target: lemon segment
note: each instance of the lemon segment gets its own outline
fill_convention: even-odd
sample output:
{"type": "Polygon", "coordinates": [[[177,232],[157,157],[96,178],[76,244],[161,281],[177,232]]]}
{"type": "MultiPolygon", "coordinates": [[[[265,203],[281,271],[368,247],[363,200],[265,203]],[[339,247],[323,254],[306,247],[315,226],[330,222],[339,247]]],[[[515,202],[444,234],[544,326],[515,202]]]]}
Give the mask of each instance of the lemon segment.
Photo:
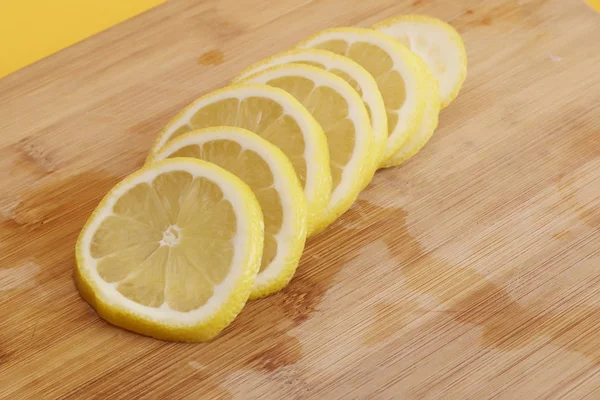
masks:
{"type": "Polygon", "coordinates": [[[437,80],[439,88],[442,108],[447,107],[457,96],[466,77],[467,69],[467,58],[464,43],[457,31],[450,25],[436,18],[422,15],[402,15],[382,21],[371,27],[399,41],[424,60],[437,80]]]}
{"type": "Polygon", "coordinates": [[[299,180],[290,161],[280,149],[253,133],[242,128],[226,127],[212,127],[187,133],[169,142],[149,161],[153,162],[176,157],[189,157],[201,159],[222,167],[242,179],[253,191],[261,207],[264,218],[265,238],[261,264],[250,295],[251,300],[272,294],[286,286],[294,275],[304,247],[306,235],[306,200],[299,180]]]}
{"type": "Polygon", "coordinates": [[[351,207],[364,185],[365,180],[372,178],[374,171],[372,140],[373,136],[367,111],[358,93],[343,79],[320,68],[300,64],[290,63],[272,67],[250,76],[242,82],[272,85],[282,89],[289,93],[304,105],[323,129],[328,141],[331,175],[332,173],[332,191],[328,206],[318,222],[313,234],[320,232],[351,207]]]}
{"type": "Polygon", "coordinates": [[[399,165],[408,160],[419,152],[432,136],[438,125],[441,103],[439,95],[438,83],[427,65],[423,60],[418,60],[421,65],[421,69],[425,72],[426,76],[425,84],[422,89],[426,95],[426,105],[421,123],[414,135],[411,136],[400,149],[400,150],[384,163],[383,167],[390,167],[399,165]]]}
{"type": "MultiPolygon", "coordinates": [[[[281,53],[258,62],[245,69],[233,79],[234,83],[239,81],[265,69],[279,65],[291,63],[305,64],[324,69],[342,78],[354,88],[361,97],[368,113],[373,134],[373,158],[374,166],[371,168],[374,172],[383,160],[388,138],[388,131],[387,116],[383,99],[374,78],[362,67],[357,63],[346,57],[325,50],[311,49],[296,49],[281,53]]],[[[363,186],[367,186],[373,176],[367,175],[363,186]]]]}
{"type": "Polygon", "coordinates": [[[191,130],[217,126],[232,126],[246,129],[259,135],[282,150],[290,160],[302,185],[306,197],[308,210],[307,229],[308,235],[312,234],[328,204],[331,192],[332,179],[329,167],[329,154],[326,137],[321,127],[309,112],[292,96],[283,90],[266,85],[233,85],[208,94],[195,101],[174,118],[164,129],[156,141],[149,155],[150,159],[169,141],[191,130]]]}
{"type": "Polygon", "coordinates": [[[101,317],[114,324],[136,332],[161,339],[177,341],[205,341],[214,337],[234,319],[246,303],[259,268],[263,244],[263,219],[259,204],[250,188],[237,177],[221,168],[207,162],[185,158],[175,158],[156,163],[130,175],[110,190],[93,213],[81,232],[76,245],[76,283],[82,295],[96,310],[101,317]]]}
{"type": "Polygon", "coordinates": [[[395,154],[409,137],[415,133],[422,119],[425,106],[425,94],[420,90],[424,82],[424,73],[419,69],[417,58],[414,54],[397,41],[375,30],[358,28],[332,28],[318,33],[298,44],[298,48],[315,48],[330,51],[349,58],[356,62],[371,74],[375,80],[382,95],[387,116],[388,132],[388,141],[381,165],[395,154]]]}

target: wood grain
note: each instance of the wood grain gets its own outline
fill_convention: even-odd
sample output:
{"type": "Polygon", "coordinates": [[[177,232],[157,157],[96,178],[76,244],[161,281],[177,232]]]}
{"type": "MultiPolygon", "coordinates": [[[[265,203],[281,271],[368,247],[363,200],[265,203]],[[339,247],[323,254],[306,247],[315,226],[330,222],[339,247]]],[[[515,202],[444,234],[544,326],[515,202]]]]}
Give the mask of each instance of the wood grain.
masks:
{"type": "Polygon", "coordinates": [[[582,1],[542,0],[453,1],[269,0],[172,0],[162,6],[0,80],[0,334],[0,399],[84,398],[266,399],[600,399],[600,41],[600,16],[582,1]],[[451,22],[465,38],[470,73],[459,97],[441,116],[440,127],[424,151],[404,166],[379,172],[354,207],[329,229],[309,242],[296,278],[282,293],[248,304],[235,322],[215,341],[198,345],[166,343],[125,331],[105,323],[78,295],[72,280],[74,242],[84,222],[109,187],[140,166],[158,131],[177,111],[197,97],[226,84],[243,67],[290,46],[322,28],[346,25],[366,26],[399,13],[426,13],[451,22]]]}

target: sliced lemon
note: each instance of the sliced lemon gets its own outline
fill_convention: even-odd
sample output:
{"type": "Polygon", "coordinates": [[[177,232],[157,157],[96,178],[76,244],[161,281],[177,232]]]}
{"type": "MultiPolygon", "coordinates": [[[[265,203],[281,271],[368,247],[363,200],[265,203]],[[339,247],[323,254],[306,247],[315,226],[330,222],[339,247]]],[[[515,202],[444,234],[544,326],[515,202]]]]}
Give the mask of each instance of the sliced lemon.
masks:
{"type": "Polygon", "coordinates": [[[326,138],[321,127],[309,112],[292,96],[283,90],[266,85],[234,85],[210,93],[200,98],[187,107],[168,124],[159,136],[151,151],[151,156],[163,147],[168,141],[194,129],[218,126],[234,126],[247,129],[259,135],[281,149],[291,161],[304,190],[308,206],[307,233],[311,235],[328,204],[331,192],[331,173],[329,167],[329,153],[326,138]]]}
{"type": "Polygon", "coordinates": [[[322,69],[308,65],[290,63],[272,67],[246,78],[243,82],[265,84],[284,89],[302,103],[322,127],[327,137],[332,178],[332,191],[328,206],[317,223],[314,234],[321,231],[352,206],[363,186],[365,180],[371,178],[373,174],[372,132],[367,111],[358,93],[343,79],[322,69]]]}
{"type": "Polygon", "coordinates": [[[357,28],[334,28],[320,32],[300,43],[297,47],[306,48],[317,48],[327,50],[350,58],[365,68],[375,79],[381,92],[386,110],[388,123],[388,139],[385,153],[383,159],[385,161],[393,156],[410,136],[414,134],[421,121],[425,106],[425,95],[420,89],[424,82],[424,73],[419,70],[417,57],[402,45],[388,36],[373,30],[357,28]]]}
{"type": "MultiPolygon", "coordinates": [[[[388,137],[387,118],[382,96],[373,77],[362,67],[357,63],[348,58],[325,50],[311,49],[294,49],[271,57],[250,66],[234,78],[233,82],[237,82],[258,72],[273,66],[290,63],[308,64],[328,71],[340,77],[350,84],[360,95],[369,115],[373,134],[373,143],[374,163],[373,172],[383,160],[388,137]]],[[[368,177],[365,182],[365,186],[369,183],[372,177],[368,177]]]]}
{"type": "Polygon", "coordinates": [[[263,221],[260,206],[250,188],[241,180],[229,172],[208,162],[186,158],[175,158],[156,163],[132,174],[114,187],[102,200],[82,230],[76,245],[76,283],[82,295],[97,311],[100,316],[114,324],[136,332],[162,339],[178,341],[204,341],[213,338],[236,317],[246,302],[259,268],[263,242],[263,221]]]}
{"type": "Polygon", "coordinates": [[[253,191],[261,207],[264,218],[265,231],[264,246],[261,264],[250,295],[251,300],[269,295],[285,287],[294,275],[304,247],[306,235],[306,201],[301,185],[289,160],[281,150],[252,132],[240,128],[228,127],[213,127],[187,133],[167,143],[154,157],[151,162],[177,157],[191,157],[208,161],[231,172],[243,180],[253,191]]]}
{"type": "Polygon", "coordinates": [[[425,61],[438,81],[442,108],[447,107],[458,94],[466,77],[467,67],[467,58],[464,43],[457,31],[450,25],[436,18],[420,15],[403,15],[382,21],[374,25],[373,28],[398,40],[404,44],[411,50],[425,61]]]}
{"type": "Polygon", "coordinates": [[[422,70],[426,73],[425,85],[421,88],[426,95],[426,104],[423,117],[421,123],[415,132],[394,155],[383,164],[383,167],[390,167],[398,165],[408,160],[420,151],[429,140],[438,126],[439,116],[441,105],[437,80],[433,75],[430,69],[424,61],[419,60],[422,70]]]}

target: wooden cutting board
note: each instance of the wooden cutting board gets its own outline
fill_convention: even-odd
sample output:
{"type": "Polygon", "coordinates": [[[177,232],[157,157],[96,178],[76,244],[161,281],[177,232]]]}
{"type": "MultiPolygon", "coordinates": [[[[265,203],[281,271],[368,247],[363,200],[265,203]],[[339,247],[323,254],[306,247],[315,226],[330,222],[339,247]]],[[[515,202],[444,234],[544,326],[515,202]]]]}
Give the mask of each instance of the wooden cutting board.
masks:
{"type": "Polygon", "coordinates": [[[546,0],[451,1],[271,0],[174,0],[0,80],[0,312],[0,399],[156,398],[161,399],[492,399],[599,399],[600,393],[600,15],[582,1],[546,0]],[[109,187],[140,166],[158,131],[178,110],[202,94],[225,85],[244,66],[287,48],[319,29],[343,25],[365,26],[400,13],[426,13],[449,21],[463,34],[468,52],[469,76],[458,99],[442,113],[440,127],[427,147],[407,165],[379,172],[353,208],[324,233],[310,240],[297,275],[285,291],[266,299],[249,303],[234,323],[215,340],[205,344],[165,343],[105,324],[79,296],[72,281],[74,241],[85,220],[109,187]]]}

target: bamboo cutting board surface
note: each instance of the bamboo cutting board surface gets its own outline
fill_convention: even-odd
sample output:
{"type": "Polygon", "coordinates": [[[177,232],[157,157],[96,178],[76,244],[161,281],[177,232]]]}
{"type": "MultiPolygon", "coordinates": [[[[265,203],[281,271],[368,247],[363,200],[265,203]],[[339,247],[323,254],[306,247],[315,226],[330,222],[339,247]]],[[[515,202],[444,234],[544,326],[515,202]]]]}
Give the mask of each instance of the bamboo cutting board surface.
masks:
{"type": "Polygon", "coordinates": [[[0,80],[0,399],[84,398],[235,399],[596,399],[600,396],[600,16],[582,1],[544,0],[452,1],[270,0],[174,0],[0,80]],[[366,26],[399,13],[425,13],[451,22],[465,38],[470,72],[459,98],[441,114],[440,127],[427,147],[406,165],[379,172],[354,207],[326,231],[309,241],[297,276],[282,293],[249,304],[220,337],[207,344],[166,343],[118,329],[101,320],[77,293],[72,280],[75,240],[88,215],[111,186],[141,165],[158,131],[177,111],[202,94],[223,86],[244,66],[289,47],[314,32],[332,26],[351,25],[366,26]]]}

